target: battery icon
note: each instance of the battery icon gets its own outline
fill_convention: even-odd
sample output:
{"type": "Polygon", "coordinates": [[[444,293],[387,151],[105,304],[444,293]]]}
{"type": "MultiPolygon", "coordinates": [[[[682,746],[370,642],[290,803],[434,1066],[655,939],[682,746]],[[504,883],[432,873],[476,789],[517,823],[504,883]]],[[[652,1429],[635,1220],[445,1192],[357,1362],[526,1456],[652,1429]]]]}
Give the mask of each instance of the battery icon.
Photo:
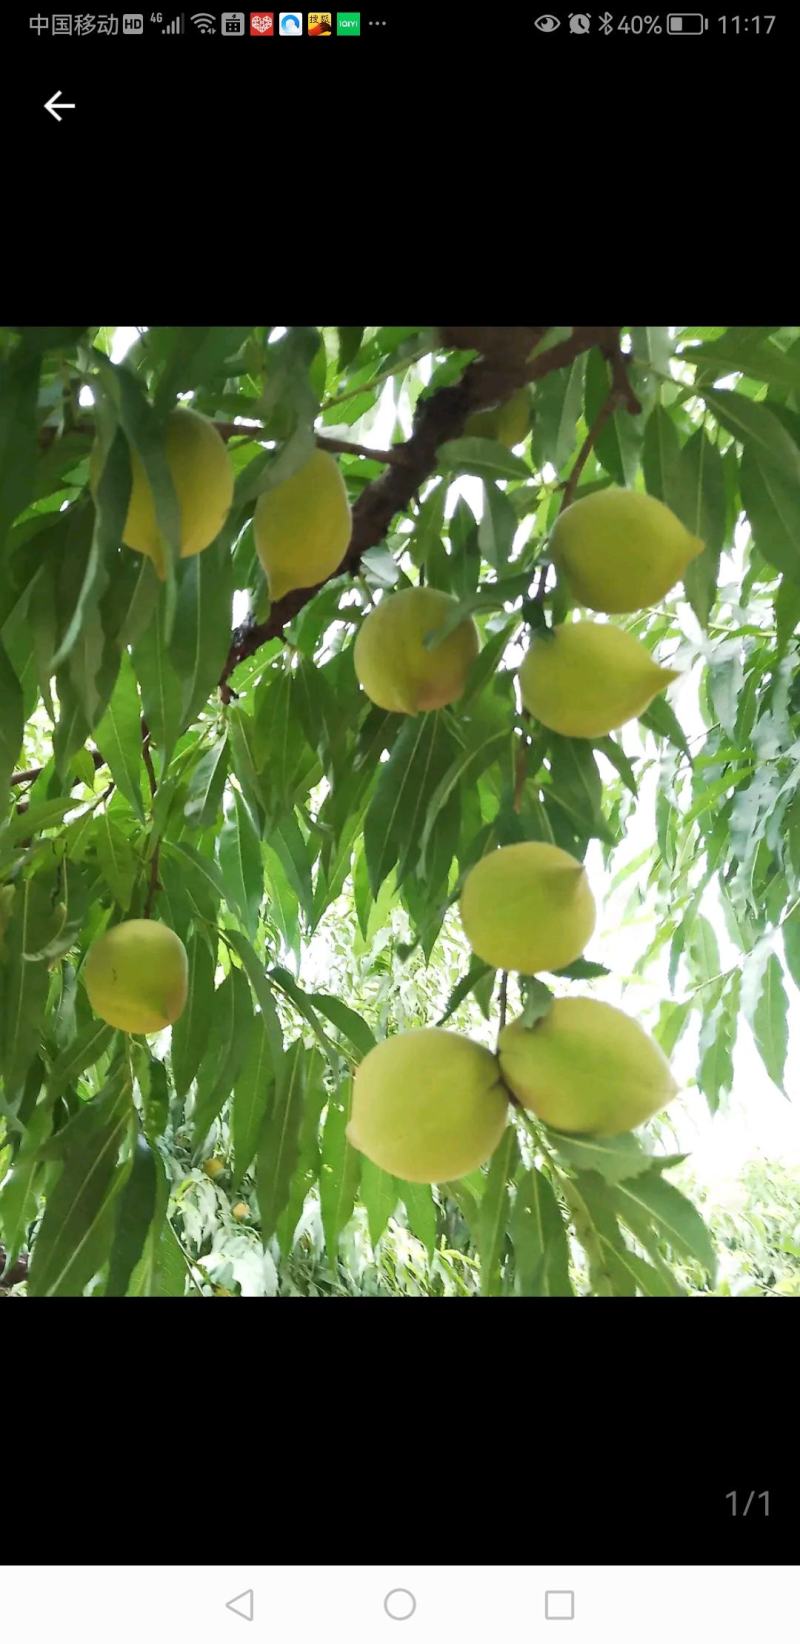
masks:
{"type": "Polygon", "coordinates": [[[690,13],[682,13],[678,14],[669,14],[667,18],[667,33],[674,35],[702,35],[706,26],[706,19],[702,14],[690,13]]]}

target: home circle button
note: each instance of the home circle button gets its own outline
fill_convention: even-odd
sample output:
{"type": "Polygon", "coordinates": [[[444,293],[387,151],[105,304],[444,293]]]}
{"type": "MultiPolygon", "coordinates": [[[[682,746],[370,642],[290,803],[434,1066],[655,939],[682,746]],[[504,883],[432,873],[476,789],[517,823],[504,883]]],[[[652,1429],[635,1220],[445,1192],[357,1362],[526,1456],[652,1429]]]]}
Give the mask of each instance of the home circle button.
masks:
{"type": "Polygon", "coordinates": [[[406,1589],[399,1588],[389,1591],[384,1600],[384,1609],[390,1618],[401,1621],[408,1619],[413,1615],[416,1609],[416,1600],[413,1594],[406,1589]]]}

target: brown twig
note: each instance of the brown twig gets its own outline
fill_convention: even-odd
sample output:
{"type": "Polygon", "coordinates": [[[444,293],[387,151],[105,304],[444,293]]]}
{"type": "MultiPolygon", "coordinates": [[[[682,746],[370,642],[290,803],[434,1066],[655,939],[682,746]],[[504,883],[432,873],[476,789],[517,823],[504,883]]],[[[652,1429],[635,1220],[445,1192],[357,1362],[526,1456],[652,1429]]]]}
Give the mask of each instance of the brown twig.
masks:
{"type": "MultiPolygon", "coordinates": [[[[319,448],[335,453],[355,455],[384,464],[404,464],[403,444],[391,449],[376,449],[343,439],[316,433],[315,442],[319,448]]],[[[262,442],[273,437],[260,425],[232,422],[215,422],[215,426],[222,439],[245,438],[262,442]]],[[[48,449],[63,432],[55,425],[46,425],[39,430],[38,441],[41,450],[48,449]]],[[[65,432],[93,437],[95,432],[94,422],[82,420],[65,432]]]]}
{"type": "Polygon", "coordinates": [[[505,970],[501,972],[500,980],[499,999],[499,1028],[501,1032],[506,1024],[508,996],[508,991],[509,973],[505,970]]]}
{"type": "Polygon", "coordinates": [[[15,1285],[25,1280],[28,1275],[29,1257],[25,1252],[21,1253],[7,1271],[3,1271],[8,1259],[6,1249],[0,1244],[0,1290],[9,1290],[15,1285]]]}
{"type": "MultiPolygon", "coordinates": [[[[40,766],[17,772],[11,776],[9,785],[14,786],[35,781],[42,773],[45,767],[40,766]]],[[[97,750],[89,750],[96,770],[102,768],[105,762],[97,750]]],[[[81,785],[80,779],[73,786],[81,785]]]]}

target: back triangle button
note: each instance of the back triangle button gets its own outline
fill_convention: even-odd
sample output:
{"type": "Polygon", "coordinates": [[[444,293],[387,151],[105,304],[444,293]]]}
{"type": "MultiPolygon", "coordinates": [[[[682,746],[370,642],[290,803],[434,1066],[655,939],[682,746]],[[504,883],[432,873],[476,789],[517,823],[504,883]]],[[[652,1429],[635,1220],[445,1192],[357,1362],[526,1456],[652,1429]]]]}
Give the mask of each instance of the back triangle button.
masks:
{"type": "Polygon", "coordinates": [[[253,1589],[248,1589],[228,1601],[225,1607],[246,1620],[252,1622],[254,1617],[254,1594],[253,1589]]]}

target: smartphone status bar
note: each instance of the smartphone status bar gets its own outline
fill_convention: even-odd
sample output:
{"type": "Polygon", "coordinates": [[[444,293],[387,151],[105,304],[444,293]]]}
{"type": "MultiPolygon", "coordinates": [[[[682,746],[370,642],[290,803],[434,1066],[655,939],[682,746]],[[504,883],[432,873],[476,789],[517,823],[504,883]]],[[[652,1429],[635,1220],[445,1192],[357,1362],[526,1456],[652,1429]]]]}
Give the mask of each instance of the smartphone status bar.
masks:
{"type": "Polygon", "coordinates": [[[142,38],[157,35],[261,39],[280,38],[360,38],[363,33],[385,31],[389,25],[389,16],[374,16],[355,11],[224,11],[219,13],[203,10],[192,12],[54,13],[30,12],[28,22],[29,31],[37,37],[50,39],[115,37],[142,38]]]}

